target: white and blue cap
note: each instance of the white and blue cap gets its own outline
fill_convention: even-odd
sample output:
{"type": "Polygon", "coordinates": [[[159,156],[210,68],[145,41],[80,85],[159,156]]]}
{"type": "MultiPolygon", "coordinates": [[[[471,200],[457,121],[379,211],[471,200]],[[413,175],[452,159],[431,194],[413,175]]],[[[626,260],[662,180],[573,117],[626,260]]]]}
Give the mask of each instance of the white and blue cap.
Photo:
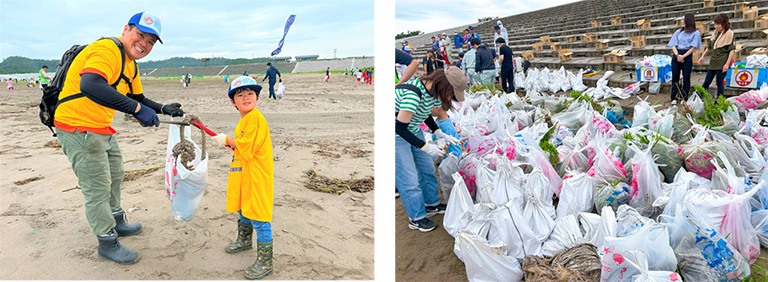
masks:
{"type": "Polygon", "coordinates": [[[139,12],[131,17],[128,24],[133,24],[141,31],[145,33],[150,33],[156,35],[160,43],[163,43],[160,38],[161,30],[161,23],[158,17],[150,13],[144,12],[139,12]]]}
{"type": "Polygon", "coordinates": [[[248,88],[253,89],[258,95],[263,87],[257,83],[254,79],[248,76],[242,76],[232,81],[229,88],[228,93],[229,98],[232,99],[237,90],[248,88]]]}

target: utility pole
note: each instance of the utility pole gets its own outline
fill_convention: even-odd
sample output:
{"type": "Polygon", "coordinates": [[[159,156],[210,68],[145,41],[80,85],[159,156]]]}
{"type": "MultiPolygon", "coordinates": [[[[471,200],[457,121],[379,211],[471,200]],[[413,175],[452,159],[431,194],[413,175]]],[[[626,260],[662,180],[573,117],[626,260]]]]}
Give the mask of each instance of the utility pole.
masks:
{"type": "Polygon", "coordinates": [[[336,53],[337,49],[333,49],[334,53],[334,61],[336,58],[336,53]]]}

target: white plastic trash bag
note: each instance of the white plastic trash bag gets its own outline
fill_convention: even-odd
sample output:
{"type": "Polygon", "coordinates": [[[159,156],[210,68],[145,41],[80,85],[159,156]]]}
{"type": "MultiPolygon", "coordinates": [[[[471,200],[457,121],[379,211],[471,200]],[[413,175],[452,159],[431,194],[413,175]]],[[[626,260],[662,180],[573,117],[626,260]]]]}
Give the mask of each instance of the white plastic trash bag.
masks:
{"type": "Polygon", "coordinates": [[[466,227],[468,223],[468,219],[463,216],[473,205],[472,199],[461,175],[457,172],[451,176],[454,180],[454,186],[451,190],[451,196],[447,203],[445,214],[443,218],[443,224],[444,228],[450,235],[455,237],[458,231],[466,227]]]}
{"type": "Polygon", "coordinates": [[[674,271],[677,266],[677,260],[669,242],[669,235],[666,227],[660,224],[653,223],[644,226],[627,237],[606,237],[604,245],[597,248],[603,266],[601,274],[601,281],[636,281],[632,278],[637,274],[641,274],[640,270],[628,263],[624,255],[626,251],[636,250],[640,250],[652,259],[647,266],[648,270],[661,271],[674,271]]]}
{"type": "Polygon", "coordinates": [[[440,181],[440,185],[443,196],[446,202],[448,202],[451,194],[451,190],[454,186],[455,181],[452,175],[459,171],[459,167],[458,158],[452,154],[446,154],[446,156],[439,165],[438,170],[440,181]]]}
{"type": "Polygon", "coordinates": [[[277,88],[276,96],[278,99],[282,99],[284,97],[285,93],[285,88],[282,82],[281,81],[278,85],[278,90],[277,88]]]}
{"type": "Polygon", "coordinates": [[[520,264],[514,257],[508,256],[505,250],[508,247],[501,242],[489,242],[479,235],[466,230],[462,230],[457,235],[455,241],[455,248],[461,252],[467,275],[468,281],[519,281],[523,279],[523,274],[520,264]]]}
{"type": "Polygon", "coordinates": [[[580,172],[564,180],[556,212],[557,212],[557,217],[562,217],[566,215],[581,212],[588,212],[592,211],[593,203],[593,196],[595,189],[594,179],[583,172],[580,172]]]}
{"type": "Polygon", "coordinates": [[[176,144],[180,142],[179,126],[175,125],[170,125],[167,147],[165,174],[165,186],[168,197],[171,203],[172,213],[174,221],[188,221],[192,219],[201,200],[204,189],[208,182],[207,165],[208,160],[207,155],[202,157],[201,161],[202,150],[190,139],[190,127],[185,127],[184,135],[186,139],[194,144],[195,152],[195,159],[189,163],[194,169],[191,171],[182,165],[180,160],[176,160],[173,155],[173,149],[176,144]]]}
{"type": "Polygon", "coordinates": [[[681,281],[680,275],[678,273],[671,271],[653,271],[649,269],[647,257],[643,252],[633,251],[626,251],[624,254],[627,259],[626,262],[637,269],[640,273],[633,276],[633,282],[674,282],[681,281]]]}

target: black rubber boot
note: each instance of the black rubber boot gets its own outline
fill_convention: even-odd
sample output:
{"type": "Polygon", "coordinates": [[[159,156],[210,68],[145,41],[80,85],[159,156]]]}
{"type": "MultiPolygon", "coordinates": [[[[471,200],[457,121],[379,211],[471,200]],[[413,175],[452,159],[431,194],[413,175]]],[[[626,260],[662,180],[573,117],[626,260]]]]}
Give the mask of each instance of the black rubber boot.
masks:
{"type": "Polygon", "coordinates": [[[105,235],[98,235],[97,237],[99,242],[98,255],[103,258],[122,264],[131,264],[136,263],[139,259],[139,255],[137,251],[129,249],[120,244],[118,240],[118,234],[113,228],[105,235]]]}
{"type": "Polygon", "coordinates": [[[224,250],[228,253],[235,253],[243,251],[252,249],[253,227],[251,224],[246,224],[242,223],[238,219],[238,236],[235,242],[228,245],[224,250]]]}
{"type": "Polygon", "coordinates": [[[125,218],[125,212],[121,209],[113,213],[113,215],[116,223],[115,230],[119,236],[129,236],[139,234],[142,230],[142,225],[139,223],[126,223],[125,218]]]}

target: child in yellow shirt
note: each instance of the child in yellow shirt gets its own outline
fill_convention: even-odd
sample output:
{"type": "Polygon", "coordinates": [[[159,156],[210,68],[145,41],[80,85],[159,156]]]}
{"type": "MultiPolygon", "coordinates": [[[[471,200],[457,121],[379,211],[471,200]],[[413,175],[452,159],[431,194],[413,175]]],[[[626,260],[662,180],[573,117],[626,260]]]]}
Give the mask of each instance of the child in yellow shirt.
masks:
{"type": "Polygon", "coordinates": [[[271,227],[274,193],[273,181],[274,171],[272,146],[268,124],[263,115],[255,107],[259,100],[259,94],[262,88],[252,77],[242,76],[232,81],[229,88],[228,95],[232,104],[240,112],[241,117],[235,129],[233,138],[220,133],[212,138],[218,145],[228,147],[234,151],[230,167],[227,187],[226,212],[237,212],[241,215],[238,224],[238,236],[236,241],[225,248],[226,252],[231,253],[252,249],[252,237],[254,228],[257,234],[257,258],[255,263],[246,269],[244,274],[247,279],[259,279],[273,272],[272,253],[273,245],[271,227]]]}

